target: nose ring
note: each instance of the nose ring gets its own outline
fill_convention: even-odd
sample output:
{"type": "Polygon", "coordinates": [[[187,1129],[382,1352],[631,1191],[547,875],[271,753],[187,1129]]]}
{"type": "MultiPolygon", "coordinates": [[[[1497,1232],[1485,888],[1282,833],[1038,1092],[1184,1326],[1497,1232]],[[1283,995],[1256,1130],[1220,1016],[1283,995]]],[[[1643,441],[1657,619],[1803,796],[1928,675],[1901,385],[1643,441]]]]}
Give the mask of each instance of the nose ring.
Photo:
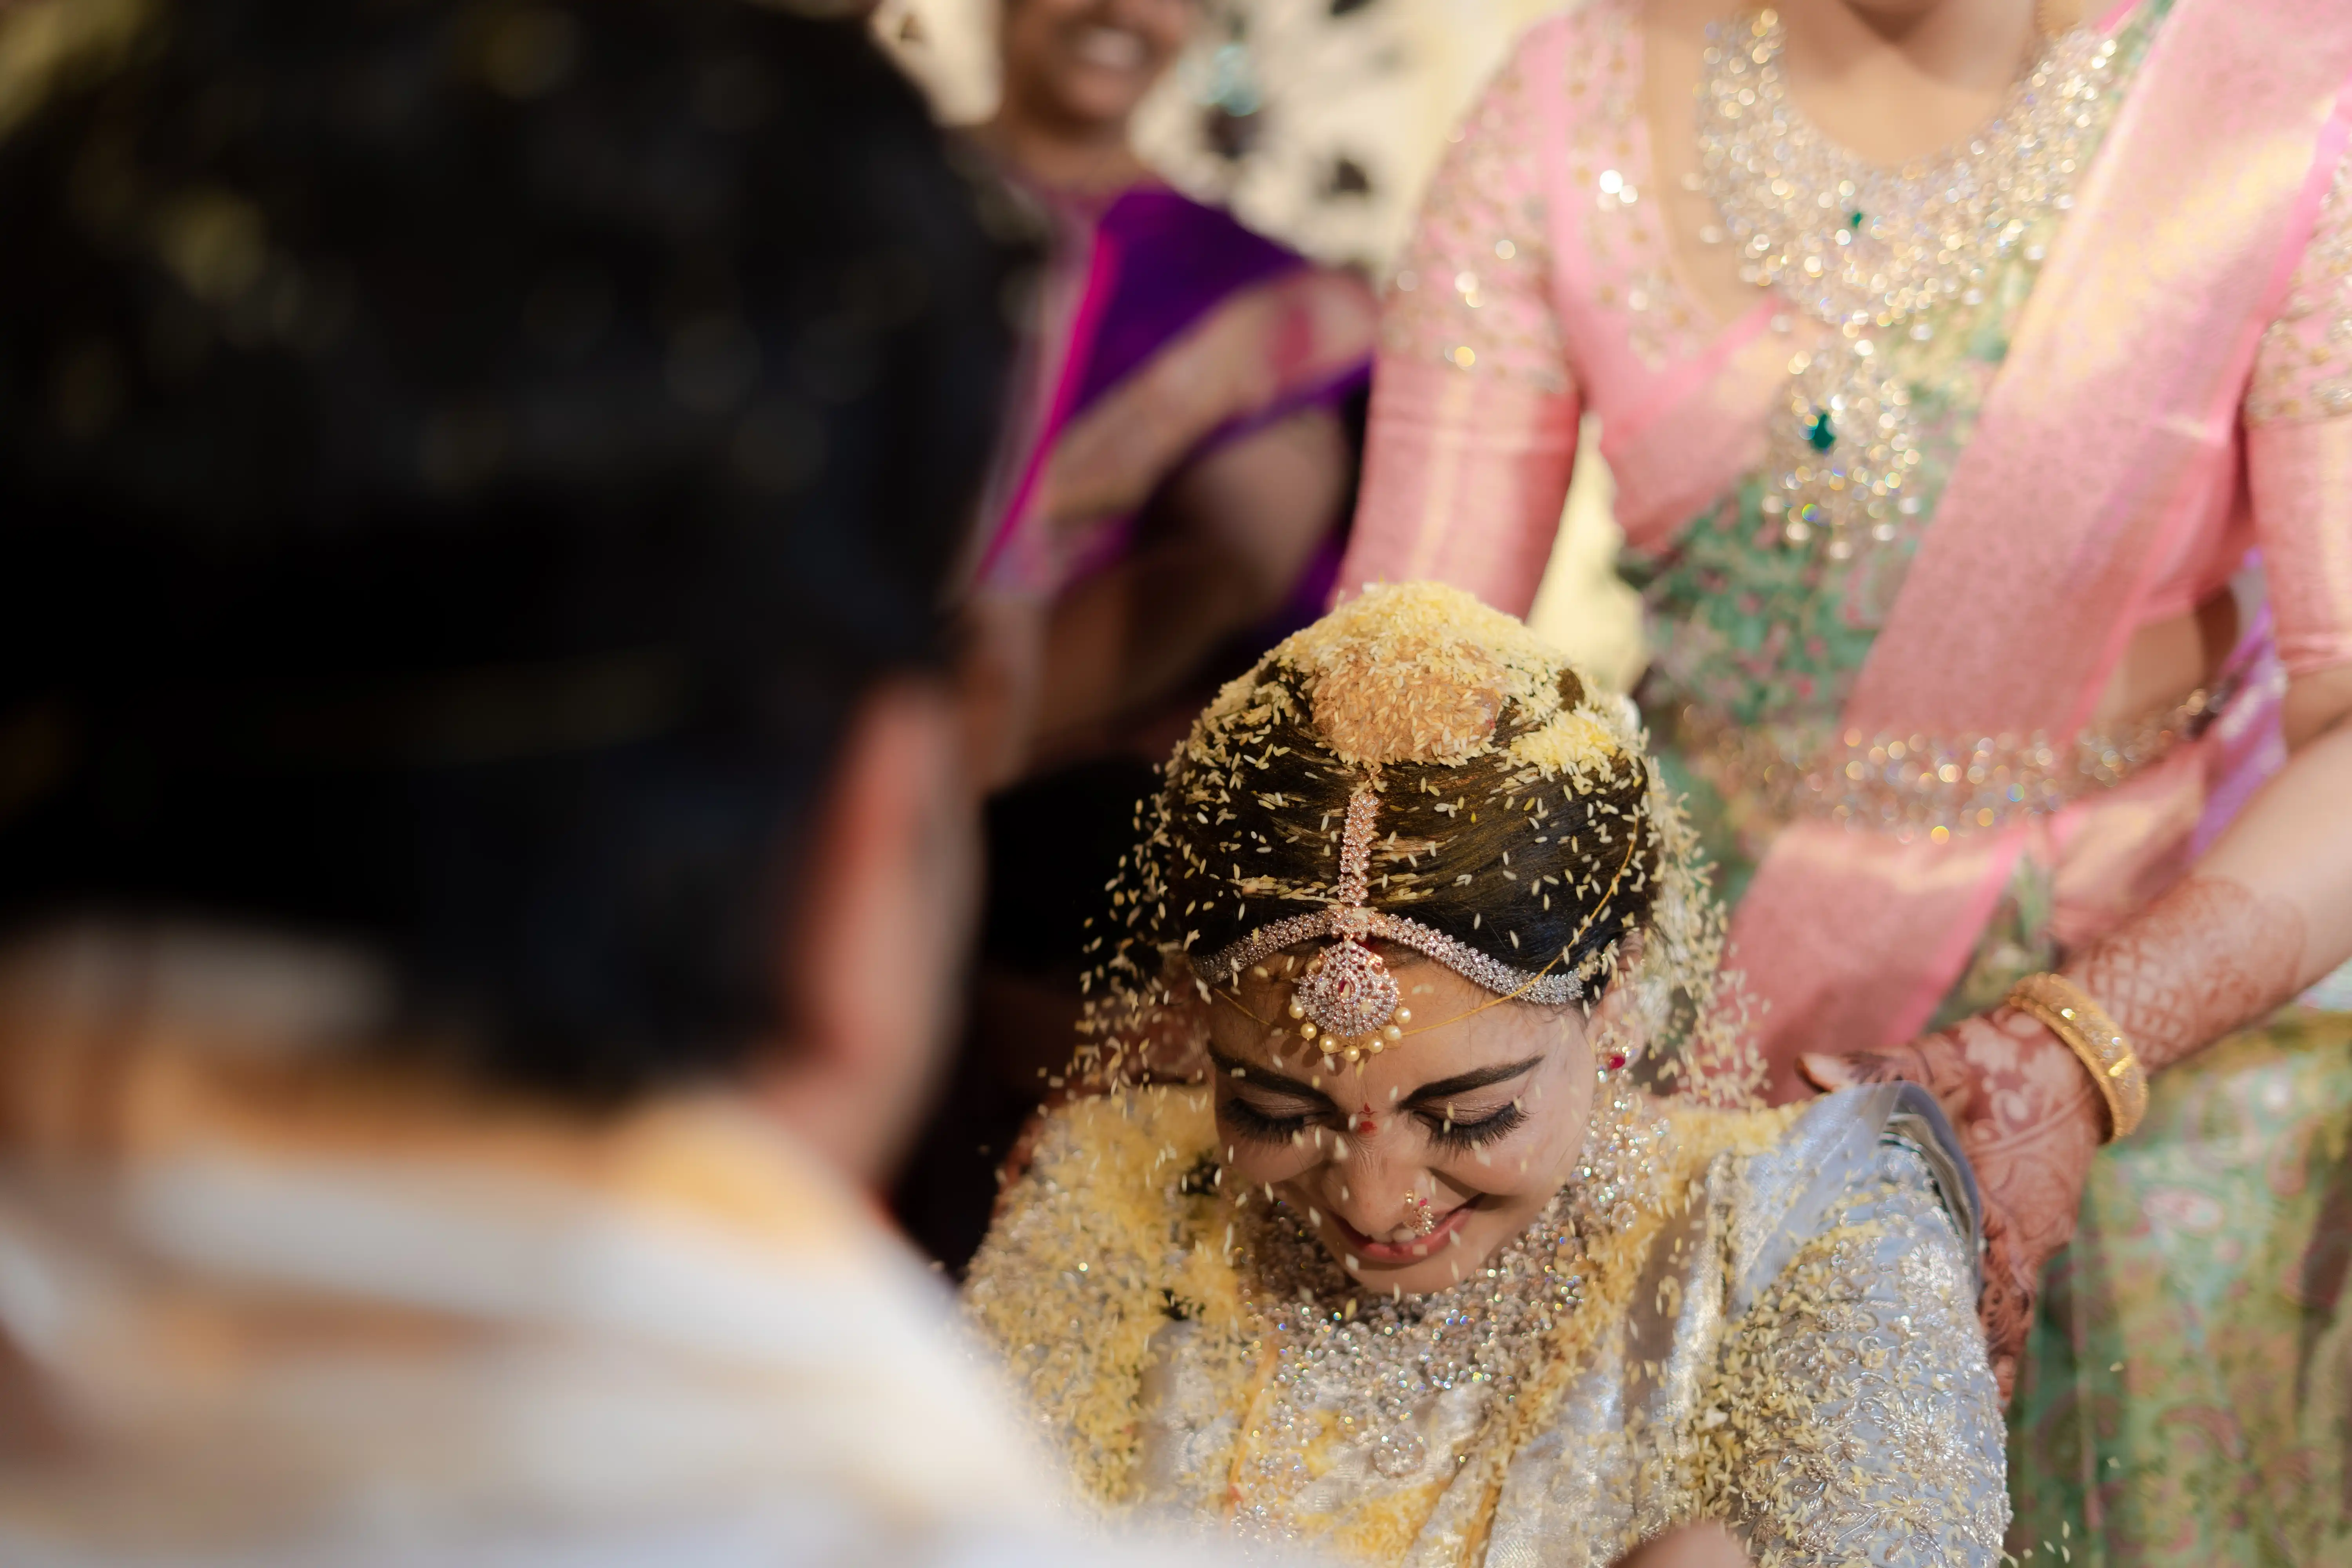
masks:
{"type": "Polygon", "coordinates": [[[1421,1236],[1431,1235],[1436,1227],[1429,1201],[1416,1194],[1409,1195],[1406,1200],[1407,1218],[1421,1236]]]}

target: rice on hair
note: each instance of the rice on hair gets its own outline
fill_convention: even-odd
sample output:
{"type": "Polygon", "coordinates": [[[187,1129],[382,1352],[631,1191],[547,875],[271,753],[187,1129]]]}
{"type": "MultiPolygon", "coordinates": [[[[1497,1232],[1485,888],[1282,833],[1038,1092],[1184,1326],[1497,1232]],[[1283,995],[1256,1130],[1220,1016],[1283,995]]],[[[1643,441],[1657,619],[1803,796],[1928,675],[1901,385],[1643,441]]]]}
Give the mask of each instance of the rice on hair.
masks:
{"type": "Polygon", "coordinates": [[[1574,973],[1588,1008],[1612,985],[1632,981],[1654,1079],[1717,1100],[1747,1099],[1758,1079],[1733,977],[1721,973],[1722,915],[1706,893],[1690,831],[1660,782],[1628,701],[1596,689],[1524,625],[1454,587],[1418,584],[1374,588],[1279,645],[1217,695],[1167,764],[1162,790],[1139,815],[1139,843],[1110,889],[1115,929],[1101,937],[1076,1074],[1102,1084],[1198,1073],[1199,1043],[1181,1021],[1186,992],[1203,997],[1218,977],[1200,973],[1201,961],[1280,921],[1331,909],[1339,900],[1339,840],[1350,795],[1369,786],[1380,803],[1366,878],[1366,907],[1412,920],[1513,971],[1574,973]]]}

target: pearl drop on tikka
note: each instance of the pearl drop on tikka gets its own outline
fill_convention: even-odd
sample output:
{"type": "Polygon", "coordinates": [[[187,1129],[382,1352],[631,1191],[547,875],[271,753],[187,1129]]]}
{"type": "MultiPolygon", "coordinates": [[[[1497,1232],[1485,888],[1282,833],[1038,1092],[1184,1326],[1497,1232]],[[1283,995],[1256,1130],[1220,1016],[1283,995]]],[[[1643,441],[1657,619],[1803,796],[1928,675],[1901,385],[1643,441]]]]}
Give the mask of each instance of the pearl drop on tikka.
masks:
{"type": "Polygon", "coordinates": [[[1318,1033],[1318,1027],[1312,1021],[1300,1023],[1298,1032],[1300,1038],[1310,1041],[1316,1038],[1318,1033]]]}

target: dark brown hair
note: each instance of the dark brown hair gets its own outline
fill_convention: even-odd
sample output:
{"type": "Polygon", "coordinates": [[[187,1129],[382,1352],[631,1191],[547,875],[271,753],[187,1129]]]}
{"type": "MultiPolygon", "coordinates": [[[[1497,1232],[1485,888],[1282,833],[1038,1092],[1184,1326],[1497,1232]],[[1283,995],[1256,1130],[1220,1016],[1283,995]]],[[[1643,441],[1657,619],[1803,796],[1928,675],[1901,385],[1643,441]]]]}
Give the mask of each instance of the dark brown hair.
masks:
{"type": "MultiPolygon", "coordinates": [[[[1402,760],[1371,764],[1338,753],[1316,724],[1308,676],[1277,660],[1260,670],[1246,703],[1203,725],[1216,744],[1190,746],[1171,762],[1164,798],[1167,873],[1161,910],[1140,912],[1169,945],[1201,960],[1273,921],[1328,907],[1339,870],[1339,841],[1348,799],[1360,784],[1374,781],[1381,797],[1369,877],[1371,908],[1409,917],[1518,970],[1585,973],[1591,997],[1601,994],[1619,944],[1648,921],[1661,852],[1642,757],[1620,752],[1594,769],[1551,775],[1511,749],[1538,721],[1507,700],[1496,717],[1492,745],[1460,762],[1402,760]]],[[[1556,685],[1564,711],[1584,708],[1588,693],[1573,671],[1561,671],[1556,685]]]]}
{"type": "Polygon", "coordinates": [[[793,1026],[776,958],[801,902],[795,880],[851,712],[878,680],[945,668],[942,600],[987,462],[1013,331],[1002,307],[1030,258],[997,236],[998,197],[963,177],[920,97],[856,23],[723,0],[583,0],[531,12],[446,0],[353,6],[299,0],[179,0],[105,69],[60,72],[55,94],[0,143],[0,934],[91,910],[314,932],[384,955],[416,1020],[395,1049],[462,1034],[488,1077],[597,1105],[734,1069],[793,1026]],[[215,288],[172,266],[156,240],[200,195],[253,235],[251,278],[215,288]],[[527,16],[561,28],[547,79],[506,80],[481,39],[527,16]],[[688,321],[720,327],[719,388],[681,385],[688,321]]]}

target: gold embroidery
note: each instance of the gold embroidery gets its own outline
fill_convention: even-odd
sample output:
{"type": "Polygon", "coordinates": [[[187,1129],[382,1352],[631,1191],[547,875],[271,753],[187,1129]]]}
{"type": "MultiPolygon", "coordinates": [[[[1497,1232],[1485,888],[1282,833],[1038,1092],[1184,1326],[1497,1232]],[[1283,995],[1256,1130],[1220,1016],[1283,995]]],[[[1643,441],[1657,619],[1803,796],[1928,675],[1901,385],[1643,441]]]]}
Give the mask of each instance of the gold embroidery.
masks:
{"type": "Polygon", "coordinates": [[[1977,1343],[1973,1291],[1956,1230],[1935,1202],[1924,1161],[1907,1148],[1884,1147],[1876,1177],[1826,1232],[1803,1247],[1775,1286],[1726,1338],[1710,1398],[1692,1435],[1696,1511],[1741,1522],[1759,1565],[1857,1560],[1893,1564],[1996,1562],[2009,1517],[2002,1480],[2002,1434],[1981,1355],[1954,1354],[1977,1343]]]}
{"type": "Polygon", "coordinates": [[[2352,157],[2340,163],[2278,316],[2266,327],[2243,407],[2248,423],[2326,418],[2352,415],[2352,157]]]}

